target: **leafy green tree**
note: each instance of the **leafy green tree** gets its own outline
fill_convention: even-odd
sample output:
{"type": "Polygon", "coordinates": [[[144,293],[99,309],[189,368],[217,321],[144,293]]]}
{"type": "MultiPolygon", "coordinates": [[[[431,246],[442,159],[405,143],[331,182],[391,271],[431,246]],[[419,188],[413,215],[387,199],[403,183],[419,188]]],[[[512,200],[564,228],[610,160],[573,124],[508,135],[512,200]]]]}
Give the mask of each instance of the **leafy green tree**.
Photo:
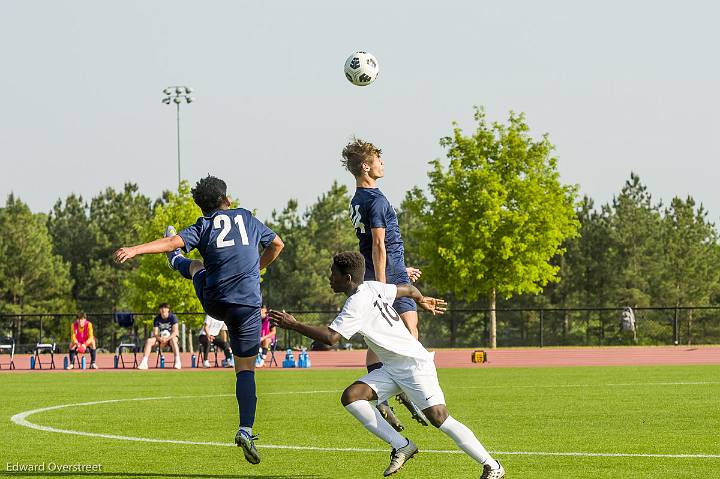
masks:
{"type": "MultiPolygon", "coordinates": [[[[126,290],[127,305],[134,311],[154,311],[160,303],[168,302],[175,311],[202,311],[202,307],[196,296],[192,282],[184,278],[176,272],[169,268],[166,255],[161,254],[139,256],[134,260],[114,267],[125,271],[127,275],[123,285],[126,290]]],[[[116,243],[115,248],[124,245],[132,245],[148,242],[163,236],[166,226],[173,225],[179,230],[194,223],[203,214],[193,201],[188,181],[183,181],[179,187],[178,193],[167,193],[165,203],[156,205],[153,216],[148,220],[135,221],[134,228],[128,228],[135,237],[126,236],[123,243],[116,243]]],[[[198,327],[201,321],[200,317],[190,320],[190,327],[198,327]]],[[[193,251],[189,257],[199,259],[198,251],[193,251]]]]}
{"type": "Polygon", "coordinates": [[[453,135],[442,139],[440,143],[448,149],[449,164],[446,169],[439,160],[431,162],[432,168],[429,174],[429,200],[417,189],[410,193],[407,205],[423,218],[421,254],[427,260],[426,273],[434,285],[468,300],[476,300],[481,296],[488,297],[490,309],[490,345],[496,347],[496,295],[510,297],[516,294],[540,292],[548,282],[557,280],[558,267],[549,261],[561,252],[563,241],[577,234],[578,223],[574,211],[576,187],[564,185],[560,182],[556,158],[550,156],[553,148],[546,134],[539,141],[531,138],[523,115],[510,114],[507,126],[499,123],[488,124],[483,110],[475,109],[477,128],[472,136],[465,136],[460,128],[455,126],[453,135]]]}

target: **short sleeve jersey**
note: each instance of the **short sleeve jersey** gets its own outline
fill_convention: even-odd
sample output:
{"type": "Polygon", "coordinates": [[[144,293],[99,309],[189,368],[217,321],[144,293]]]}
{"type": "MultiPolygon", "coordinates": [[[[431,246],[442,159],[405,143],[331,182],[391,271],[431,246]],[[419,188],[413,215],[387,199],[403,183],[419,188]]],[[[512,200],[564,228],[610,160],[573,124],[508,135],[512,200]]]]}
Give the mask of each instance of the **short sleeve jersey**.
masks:
{"type": "Polygon", "coordinates": [[[385,245],[387,257],[386,270],[386,279],[387,283],[402,284],[410,283],[406,270],[404,258],[404,247],[395,210],[382,192],[377,188],[368,188],[358,187],[350,205],[350,215],[359,243],[360,253],[364,256],[366,269],[365,274],[365,281],[375,281],[375,275],[372,256],[372,228],[385,228],[385,245]]]}
{"type": "Polygon", "coordinates": [[[164,331],[172,332],[172,326],[178,323],[178,320],[175,314],[171,313],[164,320],[160,314],[156,315],[154,319],[153,326],[158,328],[161,334],[164,331]]]}
{"type": "Polygon", "coordinates": [[[185,252],[197,248],[203,259],[206,271],[205,283],[203,293],[205,302],[214,303],[228,303],[259,307],[261,303],[259,261],[260,257],[259,246],[265,247],[273,241],[276,235],[273,231],[252,215],[251,211],[241,208],[219,210],[210,215],[198,218],[197,222],[178,233],[185,243],[185,252]]]}
{"type": "Polygon", "coordinates": [[[373,281],[366,281],[358,287],[357,292],[348,298],[339,314],[329,327],[348,340],[357,332],[361,334],[370,348],[378,355],[384,367],[394,374],[400,376],[408,375],[418,360],[425,361],[434,358],[408,330],[398,314],[391,306],[396,297],[397,286],[373,281]]]}

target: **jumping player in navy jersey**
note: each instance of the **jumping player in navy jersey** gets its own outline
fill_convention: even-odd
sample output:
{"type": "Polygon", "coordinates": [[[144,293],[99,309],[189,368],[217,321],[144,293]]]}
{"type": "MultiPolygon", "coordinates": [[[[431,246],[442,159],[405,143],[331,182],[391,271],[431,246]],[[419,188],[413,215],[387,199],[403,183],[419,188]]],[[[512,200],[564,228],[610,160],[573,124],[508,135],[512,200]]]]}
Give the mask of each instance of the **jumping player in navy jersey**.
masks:
{"type": "Polygon", "coordinates": [[[195,202],[201,209],[203,214],[195,223],[176,234],[174,227],[168,226],[164,238],[136,246],[119,248],[114,254],[115,260],[122,263],[140,254],[166,253],[171,267],[193,282],[197,296],[206,312],[213,317],[226,323],[235,360],[236,384],[236,396],[239,408],[240,426],[235,438],[236,445],[241,446],[248,463],[259,464],[260,456],[254,444],[255,437],[252,433],[257,403],[254,370],[259,344],[261,320],[260,270],[265,268],[277,258],[284,245],[281,239],[247,210],[242,208],[231,208],[231,202],[227,195],[225,181],[209,176],[200,180],[191,191],[195,202]],[[198,249],[204,261],[187,259],[182,254],[181,249],[187,252],[198,249]],[[264,249],[261,256],[259,252],[260,244],[264,249]]]}
{"type": "MultiPolygon", "coordinates": [[[[350,217],[359,242],[359,249],[365,260],[365,280],[398,285],[411,283],[417,280],[422,272],[418,269],[406,267],[404,257],[404,247],[395,210],[377,186],[377,180],[384,177],[384,163],[381,157],[381,150],[371,143],[358,139],[353,139],[342,151],[342,165],[355,177],[357,189],[350,205],[350,217]]],[[[417,308],[415,302],[409,298],[399,297],[393,304],[393,308],[398,312],[406,327],[415,338],[419,338],[417,308]]],[[[421,411],[403,393],[396,398],[409,409],[414,419],[426,426],[428,424],[421,411]]],[[[383,415],[396,430],[401,431],[403,427],[387,403],[379,403],[378,408],[383,415]]],[[[366,361],[368,372],[381,367],[382,363],[378,357],[372,350],[368,350],[366,361]]]]}

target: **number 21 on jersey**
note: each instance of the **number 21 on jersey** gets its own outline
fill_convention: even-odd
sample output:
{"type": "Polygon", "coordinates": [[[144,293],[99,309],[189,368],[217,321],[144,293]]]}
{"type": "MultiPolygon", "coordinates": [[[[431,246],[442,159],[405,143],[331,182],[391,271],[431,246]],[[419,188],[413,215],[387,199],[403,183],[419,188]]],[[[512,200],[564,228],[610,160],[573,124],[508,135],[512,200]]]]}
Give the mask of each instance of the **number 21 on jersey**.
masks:
{"type": "MultiPolygon", "coordinates": [[[[229,216],[225,214],[220,214],[214,217],[213,224],[214,229],[221,229],[221,230],[217,238],[217,248],[222,248],[236,245],[234,239],[225,240],[230,231],[232,226],[232,222],[229,216]]],[[[239,214],[234,217],[234,221],[239,229],[242,245],[249,245],[248,237],[243,218],[240,214],[239,214]]]]}

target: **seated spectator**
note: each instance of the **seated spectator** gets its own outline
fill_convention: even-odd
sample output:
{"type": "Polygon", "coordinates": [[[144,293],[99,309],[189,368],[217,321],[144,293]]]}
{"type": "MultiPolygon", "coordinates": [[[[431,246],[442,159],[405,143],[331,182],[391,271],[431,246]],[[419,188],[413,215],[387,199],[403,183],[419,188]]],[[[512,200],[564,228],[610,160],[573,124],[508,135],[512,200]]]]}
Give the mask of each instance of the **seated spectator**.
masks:
{"type": "Polygon", "coordinates": [[[223,351],[225,355],[224,367],[234,367],[234,362],[231,349],[228,343],[223,336],[223,331],[227,332],[227,326],[223,321],[217,320],[206,314],[206,316],[204,324],[200,331],[199,341],[204,360],[203,361],[203,367],[207,368],[210,367],[209,357],[210,345],[213,344],[219,349],[223,351]]]}
{"type": "Polygon", "coordinates": [[[261,308],[261,317],[262,319],[260,345],[261,349],[260,355],[260,359],[256,365],[258,367],[264,367],[266,357],[269,349],[276,336],[276,327],[271,325],[267,307],[263,305],[261,308]]]}
{"type": "Polygon", "coordinates": [[[157,344],[161,348],[167,345],[171,346],[174,356],[174,367],[177,369],[182,369],[178,341],[178,319],[170,310],[168,303],[162,303],[159,308],[159,313],[154,319],[152,336],[147,339],[144,350],[144,354],[140,364],[138,365],[138,369],[144,370],[148,369],[148,358],[151,353],[153,347],[157,344]]]}
{"type": "Polygon", "coordinates": [[[71,326],[71,342],[69,348],[69,362],[68,369],[73,369],[75,358],[78,353],[82,355],[89,349],[91,356],[91,361],[90,368],[97,369],[96,360],[96,345],[92,323],[88,321],[85,313],[80,312],[76,314],[76,319],[71,326]]]}

